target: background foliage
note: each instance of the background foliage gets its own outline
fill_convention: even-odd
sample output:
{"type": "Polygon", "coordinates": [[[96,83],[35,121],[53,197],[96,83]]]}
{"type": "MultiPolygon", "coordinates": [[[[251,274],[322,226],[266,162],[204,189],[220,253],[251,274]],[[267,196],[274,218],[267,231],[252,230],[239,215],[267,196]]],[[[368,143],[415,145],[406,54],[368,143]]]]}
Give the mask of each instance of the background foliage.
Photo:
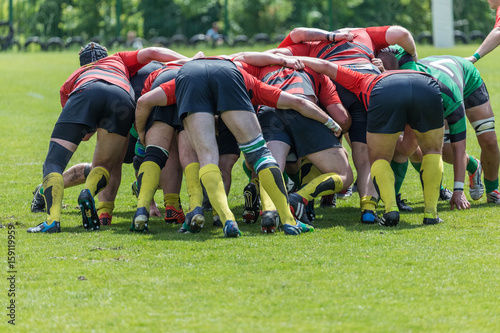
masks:
{"type": "MultiPolygon", "coordinates": [[[[13,19],[16,36],[38,36],[42,38],[80,36],[86,39],[96,36],[107,40],[117,36],[125,37],[127,31],[134,30],[138,32],[138,36],[148,39],[157,36],[170,36],[180,34],[190,37],[198,33],[205,33],[213,21],[219,21],[226,34],[233,35],[244,34],[250,37],[258,33],[282,34],[297,26],[308,26],[328,29],[346,27],[396,24],[403,25],[415,34],[431,30],[431,0],[418,1],[402,0],[259,0],[247,1],[227,0],[227,17],[225,10],[225,0],[114,0],[110,1],[96,0],[13,0],[13,19]],[[117,7],[120,14],[120,26],[117,20],[117,7]]],[[[490,32],[495,16],[485,0],[454,0],[454,16],[456,28],[465,32],[479,30],[485,33],[490,32]]],[[[0,4],[0,20],[8,20],[8,0],[3,0],[0,4]]]]}

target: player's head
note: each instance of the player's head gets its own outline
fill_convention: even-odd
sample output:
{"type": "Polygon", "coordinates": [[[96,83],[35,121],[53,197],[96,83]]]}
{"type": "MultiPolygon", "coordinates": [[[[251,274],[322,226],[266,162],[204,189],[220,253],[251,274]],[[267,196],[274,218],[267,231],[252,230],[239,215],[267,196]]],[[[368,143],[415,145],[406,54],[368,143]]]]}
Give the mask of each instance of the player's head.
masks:
{"type": "Polygon", "coordinates": [[[488,2],[490,6],[490,8],[496,10],[500,5],[500,0],[488,0],[488,2]]]}
{"type": "Polygon", "coordinates": [[[108,56],[107,51],[107,49],[101,45],[95,42],[91,42],[81,49],[79,53],[80,65],[81,66],[91,63],[108,56]]]}
{"type": "Polygon", "coordinates": [[[395,70],[399,69],[399,64],[397,59],[395,55],[390,49],[387,48],[382,50],[377,54],[377,58],[381,59],[385,69],[388,70],[395,70]]]}

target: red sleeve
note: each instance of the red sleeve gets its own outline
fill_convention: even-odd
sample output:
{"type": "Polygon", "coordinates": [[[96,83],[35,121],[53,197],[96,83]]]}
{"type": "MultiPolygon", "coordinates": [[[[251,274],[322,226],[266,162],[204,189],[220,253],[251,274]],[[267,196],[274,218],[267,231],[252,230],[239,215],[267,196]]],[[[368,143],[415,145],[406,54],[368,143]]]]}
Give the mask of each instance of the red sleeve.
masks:
{"type": "Polygon", "coordinates": [[[294,44],[287,47],[286,48],[291,52],[293,56],[312,56],[314,57],[316,55],[310,55],[311,49],[311,45],[313,45],[313,43],[307,42],[301,42],[303,43],[294,44]]]}
{"type": "Polygon", "coordinates": [[[362,92],[361,87],[364,79],[368,76],[372,76],[374,74],[364,74],[356,72],[344,67],[340,66],[338,68],[336,81],[344,87],[357,95],[362,92]]]}
{"type": "Polygon", "coordinates": [[[129,71],[129,77],[131,77],[137,73],[140,69],[146,65],[147,64],[140,64],[137,59],[137,55],[139,51],[140,50],[135,50],[137,51],[126,51],[117,53],[122,59],[124,63],[127,67],[129,71]]]}
{"type": "Polygon", "coordinates": [[[172,80],[167,82],[159,85],[160,88],[164,91],[166,96],[167,96],[167,105],[169,105],[176,104],[175,89],[175,79],[172,80]]]}
{"type": "Polygon", "coordinates": [[[378,51],[384,48],[389,46],[389,45],[386,40],[386,33],[388,29],[391,26],[382,26],[378,27],[370,27],[366,28],[366,31],[374,43],[375,51],[378,51]]]}
{"type": "Polygon", "coordinates": [[[66,91],[66,84],[62,86],[60,90],[60,99],[61,105],[64,109],[64,107],[69,97],[69,92],[66,91]]]}
{"type": "Polygon", "coordinates": [[[258,78],[260,74],[261,70],[261,68],[256,66],[251,65],[240,61],[239,62],[244,70],[251,75],[252,75],[258,78]]]}
{"type": "Polygon", "coordinates": [[[500,27],[500,5],[497,9],[496,14],[496,21],[494,27],[495,28],[500,27]]]}
{"type": "Polygon", "coordinates": [[[321,75],[321,83],[320,81],[321,88],[318,96],[317,96],[320,103],[325,107],[326,107],[333,104],[341,104],[341,101],[336,90],[336,87],[330,79],[324,75],[321,75]]]}
{"type": "Polygon", "coordinates": [[[282,48],[295,44],[292,40],[290,36],[290,34],[288,34],[286,38],[279,44],[278,48],[282,48]]]}
{"type": "Polygon", "coordinates": [[[251,101],[253,105],[264,105],[275,108],[277,107],[277,103],[282,92],[280,89],[267,84],[262,82],[255,79],[255,84],[253,90],[253,97],[251,101]]]}

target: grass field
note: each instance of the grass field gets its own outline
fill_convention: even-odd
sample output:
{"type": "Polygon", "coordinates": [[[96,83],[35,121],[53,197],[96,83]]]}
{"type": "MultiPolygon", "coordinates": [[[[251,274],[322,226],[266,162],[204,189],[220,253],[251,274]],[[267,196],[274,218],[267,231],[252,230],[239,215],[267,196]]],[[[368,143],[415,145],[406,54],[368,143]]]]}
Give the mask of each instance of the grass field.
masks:
{"type": "MultiPolygon", "coordinates": [[[[469,211],[450,211],[448,203],[439,202],[439,213],[445,222],[436,226],[422,226],[423,203],[418,175],[410,166],[402,192],[415,209],[413,213],[402,213],[402,223],[394,228],[359,224],[358,194],[340,201],[336,209],[317,208],[316,231],[291,238],[281,233],[270,236],[261,235],[259,226],[239,223],[244,236],[237,239],[227,239],[208,222],[201,234],[187,235],[177,233],[178,226],[166,225],[161,218],[151,218],[149,234],[133,234],[128,231],[137,201],[129,189],[134,177],[132,166],[124,166],[123,178],[116,202],[113,225],[98,232],[84,232],[76,200],[81,187],[68,188],[65,192],[61,234],[27,234],[26,229],[43,221],[46,215],[30,213],[31,193],[42,177],[42,166],[53,126],[60,112],[59,87],[79,64],[74,53],[0,53],[0,225],[0,247],[2,267],[0,287],[1,311],[0,331],[41,332],[404,332],[499,332],[500,326],[500,207],[487,205],[485,197],[473,203],[469,211]],[[15,231],[15,273],[9,273],[8,256],[8,231],[15,231]],[[15,327],[8,324],[11,300],[15,301],[15,327]],[[15,274],[15,284],[7,280],[15,274]]],[[[477,64],[488,87],[495,115],[500,116],[500,66],[498,49],[477,64]]],[[[236,166],[229,201],[237,217],[242,215],[243,201],[241,193],[246,181],[241,169],[236,166]]],[[[421,47],[418,55],[447,54],[469,56],[477,46],[461,46],[451,50],[421,47]]],[[[69,165],[91,160],[95,141],[81,144],[69,165]]],[[[469,127],[468,153],[479,157],[479,148],[473,132],[469,127]]],[[[453,178],[451,166],[445,165],[444,184],[452,188],[453,178]]],[[[182,202],[187,207],[187,195],[183,189],[182,202]]],[[[189,56],[196,50],[179,50],[189,56]]],[[[162,202],[158,191],[157,202],[162,202]]]]}

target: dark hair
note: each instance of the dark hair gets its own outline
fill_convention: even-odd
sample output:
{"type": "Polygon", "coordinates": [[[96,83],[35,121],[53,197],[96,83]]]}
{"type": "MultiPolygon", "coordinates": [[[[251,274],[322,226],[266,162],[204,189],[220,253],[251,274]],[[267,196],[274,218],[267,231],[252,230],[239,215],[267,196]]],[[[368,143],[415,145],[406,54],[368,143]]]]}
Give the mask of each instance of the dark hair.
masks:
{"type": "Polygon", "coordinates": [[[79,53],[80,65],[81,66],[91,63],[108,56],[107,51],[107,49],[101,45],[95,42],[91,42],[81,49],[79,53]]]}
{"type": "Polygon", "coordinates": [[[386,70],[394,70],[399,69],[399,64],[395,54],[388,50],[383,50],[377,54],[377,58],[381,59],[386,70]]]}

